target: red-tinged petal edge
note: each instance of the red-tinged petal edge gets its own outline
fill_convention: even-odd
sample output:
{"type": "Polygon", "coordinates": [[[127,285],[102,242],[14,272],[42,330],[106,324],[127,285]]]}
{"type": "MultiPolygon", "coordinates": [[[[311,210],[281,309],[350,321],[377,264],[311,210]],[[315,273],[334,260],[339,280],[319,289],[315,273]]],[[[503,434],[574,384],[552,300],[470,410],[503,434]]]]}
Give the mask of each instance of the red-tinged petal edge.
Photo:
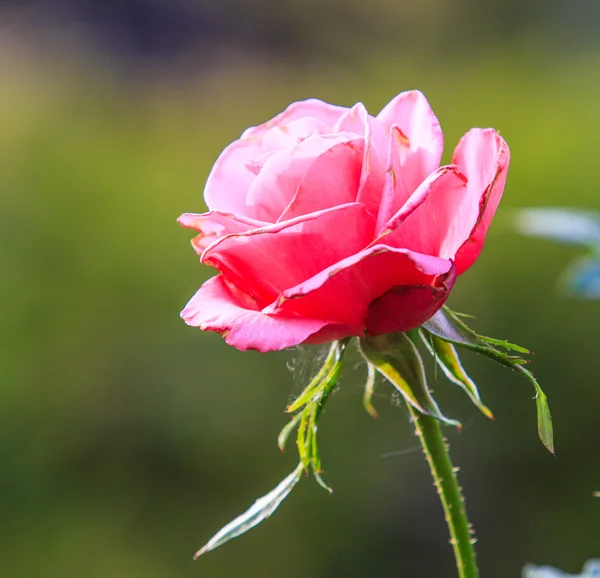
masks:
{"type": "Polygon", "coordinates": [[[266,226],[268,223],[220,211],[211,211],[202,214],[190,213],[183,213],[177,220],[183,227],[193,229],[201,233],[192,239],[191,244],[196,252],[201,255],[206,248],[220,237],[230,234],[242,233],[266,226]]]}
{"type": "MultiPolygon", "coordinates": [[[[436,286],[438,276],[447,274],[454,268],[451,261],[417,253],[404,249],[397,249],[382,245],[377,245],[357,253],[322,271],[310,279],[294,287],[283,292],[279,299],[265,310],[271,312],[283,312],[301,317],[310,317],[328,320],[350,328],[354,334],[365,330],[367,313],[372,302],[395,287],[427,287],[436,286]]],[[[422,316],[418,310],[411,310],[410,314],[416,321],[411,328],[417,327],[422,316]]]]}
{"type": "MultiPolygon", "coordinates": [[[[202,256],[202,262],[216,268],[230,281],[250,295],[263,307],[272,303],[283,291],[298,284],[350,256],[360,252],[372,238],[375,220],[361,203],[349,203],[241,234],[223,237],[208,248],[202,256]]],[[[316,317],[309,314],[304,317],[316,317]]]]}
{"type": "Polygon", "coordinates": [[[434,315],[445,303],[456,278],[456,271],[454,267],[444,275],[437,277],[433,286],[395,286],[380,297],[372,302],[367,313],[366,324],[368,333],[374,336],[387,333],[408,331],[420,326],[434,315]]]}
{"type": "MultiPolygon", "coordinates": [[[[355,202],[360,183],[365,143],[362,137],[353,138],[345,133],[341,133],[337,139],[320,137],[321,143],[331,145],[322,152],[318,153],[303,169],[294,193],[288,205],[276,221],[281,222],[312,213],[341,205],[355,202]]],[[[295,149],[298,150],[311,139],[307,139],[295,149]]]]}
{"type": "Polygon", "coordinates": [[[412,193],[425,178],[439,166],[443,149],[443,134],[437,119],[424,95],[415,89],[400,94],[390,101],[377,116],[377,120],[389,128],[396,126],[406,141],[399,147],[400,155],[401,177],[408,194],[412,193]]]}
{"type": "Polygon", "coordinates": [[[205,331],[218,332],[228,344],[240,350],[257,350],[261,352],[276,351],[300,344],[326,326],[328,322],[323,320],[301,318],[283,314],[266,314],[260,311],[249,297],[227,282],[222,276],[218,275],[206,281],[191,299],[181,313],[182,319],[189,325],[197,327],[205,331]]]}
{"type": "MultiPolygon", "coordinates": [[[[374,243],[384,242],[394,244],[390,239],[386,239],[385,237],[397,230],[412,213],[427,201],[432,192],[439,189],[450,188],[446,184],[456,182],[464,184],[466,180],[465,176],[461,174],[457,167],[453,165],[448,165],[439,168],[428,176],[419,186],[403,205],[382,227],[379,237],[374,243]]],[[[423,231],[419,231],[419,236],[427,236],[431,231],[431,225],[423,231]]],[[[403,230],[399,230],[399,233],[403,234],[403,230]]]]}
{"type": "Polygon", "coordinates": [[[377,220],[377,231],[381,231],[386,223],[406,202],[413,191],[407,187],[404,177],[404,173],[402,165],[402,159],[405,159],[410,150],[409,140],[399,127],[393,125],[390,129],[387,162],[382,192],[381,202],[378,213],[377,220]]]}
{"type": "Polygon", "coordinates": [[[471,233],[467,239],[457,252],[456,257],[457,275],[461,274],[471,267],[478,257],[483,247],[489,227],[503,194],[510,160],[510,152],[508,146],[502,137],[493,129],[472,129],[461,140],[454,153],[453,160],[466,174],[468,179],[469,195],[474,197],[472,202],[479,202],[479,215],[471,233]]]}

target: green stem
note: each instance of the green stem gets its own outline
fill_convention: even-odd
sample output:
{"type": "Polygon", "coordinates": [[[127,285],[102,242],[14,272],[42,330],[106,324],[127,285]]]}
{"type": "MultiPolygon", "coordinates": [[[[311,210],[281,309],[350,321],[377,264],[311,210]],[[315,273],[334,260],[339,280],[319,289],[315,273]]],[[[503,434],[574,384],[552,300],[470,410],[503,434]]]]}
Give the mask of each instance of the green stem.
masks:
{"type": "Polygon", "coordinates": [[[448,450],[448,445],[442,433],[440,423],[437,419],[419,412],[410,405],[406,404],[411,415],[434,479],[434,483],[440,497],[449,529],[458,571],[460,578],[478,578],[478,570],[475,556],[473,535],[469,524],[462,494],[456,475],[457,470],[453,467],[448,450]]]}

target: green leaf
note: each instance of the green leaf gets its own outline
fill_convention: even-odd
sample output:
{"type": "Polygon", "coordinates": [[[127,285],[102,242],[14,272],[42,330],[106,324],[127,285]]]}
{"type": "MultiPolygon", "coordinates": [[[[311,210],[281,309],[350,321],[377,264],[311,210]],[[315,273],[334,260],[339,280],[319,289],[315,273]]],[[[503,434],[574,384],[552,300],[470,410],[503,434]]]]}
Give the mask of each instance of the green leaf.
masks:
{"type": "Polygon", "coordinates": [[[430,320],[423,324],[422,328],[430,334],[450,343],[473,350],[488,357],[501,364],[523,374],[533,384],[536,394],[535,398],[537,411],[538,431],[539,437],[546,448],[554,455],[553,429],[551,417],[547,399],[539,384],[531,372],[522,366],[527,362],[520,357],[509,355],[493,347],[499,344],[508,349],[519,351],[519,347],[509,343],[481,336],[472,330],[448,308],[444,307],[433,316],[430,320]]]}
{"type": "Polygon", "coordinates": [[[272,515],[298,482],[304,469],[304,465],[300,463],[293,472],[281,481],[279,485],[266,495],[256,500],[252,506],[244,513],[225,526],[210,539],[194,556],[195,559],[208,552],[245,533],[272,515]]]}
{"type": "Polygon", "coordinates": [[[360,350],[367,362],[371,364],[395,386],[409,404],[422,413],[436,418],[441,421],[454,426],[460,426],[459,422],[447,418],[443,415],[428,389],[422,360],[416,347],[409,337],[403,333],[391,333],[383,335],[361,339],[359,343],[360,350]]]}
{"type": "Polygon", "coordinates": [[[426,335],[424,331],[420,331],[421,338],[439,366],[449,380],[462,388],[471,400],[485,416],[493,420],[493,414],[482,402],[476,385],[469,376],[462,366],[460,359],[456,350],[452,344],[430,333],[426,335]]]}

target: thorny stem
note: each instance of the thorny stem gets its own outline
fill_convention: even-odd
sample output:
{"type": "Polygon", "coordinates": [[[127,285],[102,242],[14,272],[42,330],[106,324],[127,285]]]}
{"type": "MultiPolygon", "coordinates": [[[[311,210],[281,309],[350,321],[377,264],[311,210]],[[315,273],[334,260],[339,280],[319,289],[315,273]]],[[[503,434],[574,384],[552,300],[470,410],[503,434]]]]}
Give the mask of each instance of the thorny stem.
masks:
{"type": "Polygon", "coordinates": [[[458,469],[453,467],[448,450],[448,445],[442,433],[440,423],[437,419],[420,413],[409,404],[406,404],[412,417],[413,422],[432,473],[433,477],[445,514],[446,521],[449,528],[458,572],[460,578],[477,578],[478,574],[474,546],[475,541],[472,531],[472,526],[469,524],[462,494],[456,475],[458,469]]]}

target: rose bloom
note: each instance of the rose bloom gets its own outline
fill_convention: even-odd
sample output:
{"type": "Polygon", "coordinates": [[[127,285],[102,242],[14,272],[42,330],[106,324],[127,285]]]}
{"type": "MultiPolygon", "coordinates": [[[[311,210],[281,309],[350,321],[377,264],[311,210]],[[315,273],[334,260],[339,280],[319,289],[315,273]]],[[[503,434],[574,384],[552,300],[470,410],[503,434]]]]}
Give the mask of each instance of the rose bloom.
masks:
{"type": "Polygon", "coordinates": [[[375,118],[359,103],[348,109],[313,99],[297,102],[265,124],[247,130],[220,154],[206,182],[205,199],[209,213],[181,215],[178,222],[200,233],[191,241],[202,262],[217,269],[220,273],[203,284],[181,313],[188,325],[220,333],[227,343],[241,350],[275,351],[302,343],[322,343],[345,337],[401,332],[416,328],[429,319],[445,302],[457,276],[466,271],[479,255],[488,229],[503,192],[509,160],[508,146],[494,129],[473,129],[464,135],[454,152],[451,165],[440,166],[444,137],[438,121],[422,93],[410,90],[395,97],[375,118]]]}

